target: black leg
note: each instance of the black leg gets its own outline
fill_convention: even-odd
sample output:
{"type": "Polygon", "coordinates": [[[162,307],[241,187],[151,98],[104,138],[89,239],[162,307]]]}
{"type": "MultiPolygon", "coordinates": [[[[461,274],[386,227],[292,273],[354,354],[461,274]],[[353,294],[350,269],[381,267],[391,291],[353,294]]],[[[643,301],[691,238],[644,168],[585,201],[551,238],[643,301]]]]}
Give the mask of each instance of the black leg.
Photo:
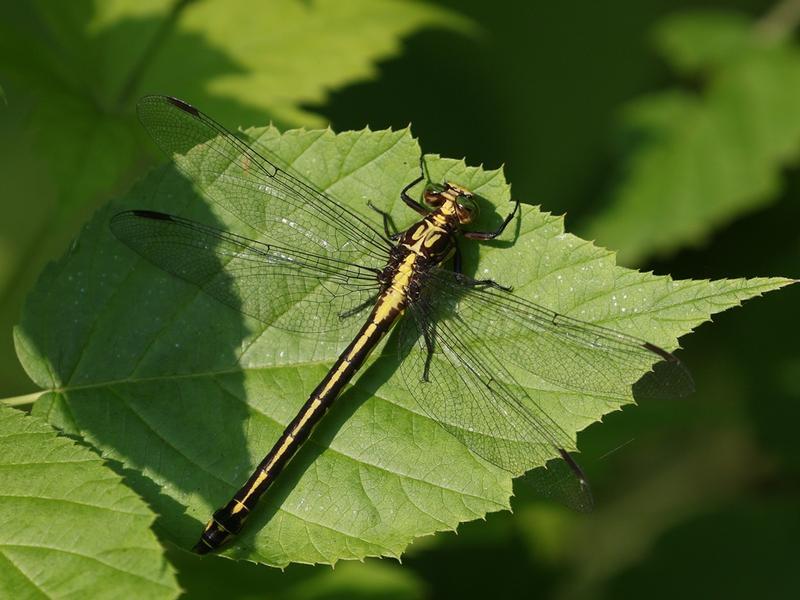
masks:
{"type": "MultiPolygon", "coordinates": [[[[502,285],[491,279],[477,280],[462,276],[457,278],[465,285],[475,287],[490,287],[508,292],[514,291],[512,287],[502,285]]],[[[453,271],[459,276],[463,274],[462,265],[462,254],[459,246],[456,240],[454,240],[453,271]]]]}
{"type": "Polygon", "coordinates": [[[506,286],[502,285],[491,279],[476,280],[467,278],[463,278],[462,283],[469,286],[474,287],[489,287],[500,290],[508,292],[514,291],[512,286],[506,286]]]}
{"type": "Polygon", "coordinates": [[[462,265],[462,255],[460,249],[458,245],[457,240],[453,240],[454,245],[453,264],[453,271],[458,274],[463,274],[462,265]]]}
{"type": "Polygon", "coordinates": [[[476,280],[476,286],[483,287],[489,287],[497,289],[508,292],[513,292],[513,286],[505,286],[496,282],[496,281],[489,279],[483,280],[476,280]]]}
{"type": "Polygon", "coordinates": [[[415,200],[408,195],[408,191],[413,187],[425,179],[423,160],[422,155],[420,158],[420,176],[405,186],[401,192],[401,199],[411,208],[421,215],[427,215],[429,211],[426,207],[415,200]]]}
{"type": "MultiPolygon", "coordinates": [[[[430,381],[429,377],[430,367],[435,349],[435,345],[432,332],[427,329],[423,329],[423,337],[425,342],[427,353],[423,373],[422,381],[426,383],[430,381]]],[[[431,324],[432,329],[436,324],[431,324]]]]}
{"type": "Polygon", "coordinates": [[[468,231],[462,232],[466,238],[477,240],[490,240],[499,236],[511,221],[519,208],[519,201],[515,201],[515,206],[511,213],[506,217],[501,225],[494,231],[486,232],[468,231]]]}
{"type": "Polygon", "coordinates": [[[397,241],[399,238],[402,232],[396,231],[392,234],[391,229],[396,229],[388,212],[382,210],[373,205],[371,201],[366,202],[370,208],[382,216],[384,232],[387,238],[393,241],[397,241]]]}
{"type": "Polygon", "coordinates": [[[342,320],[353,316],[358,314],[364,310],[369,307],[374,306],[378,298],[378,293],[372,297],[355,307],[343,312],[339,313],[338,317],[342,320]]]}

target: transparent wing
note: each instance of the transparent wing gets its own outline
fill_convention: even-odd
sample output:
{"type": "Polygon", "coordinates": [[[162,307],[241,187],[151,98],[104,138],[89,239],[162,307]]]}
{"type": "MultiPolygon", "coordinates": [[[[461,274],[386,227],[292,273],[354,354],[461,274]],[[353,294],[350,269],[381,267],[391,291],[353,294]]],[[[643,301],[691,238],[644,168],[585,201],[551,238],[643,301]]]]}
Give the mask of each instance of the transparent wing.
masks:
{"type": "Polygon", "coordinates": [[[574,447],[574,440],[556,424],[493,354],[481,349],[483,343],[477,332],[457,315],[450,314],[445,302],[431,302],[428,293],[409,306],[407,316],[399,324],[400,373],[411,394],[426,413],[480,457],[516,475],[547,463],[549,469],[542,469],[529,482],[547,496],[555,496],[577,510],[589,510],[593,504],[588,483],[581,470],[565,449],[574,447]]]}
{"type": "Polygon", "coordinates": [[[460,317],[459,322],[467,322],[487,347],[491,346],[503,361],[515,365],[544,384],[550,384],[582,395],[599,397],[607,401],[623,401],[630,397],[632,386],[635,397],[681,397],[694,392],[692,377],[682,363],[672,354],[648,342],[619,332],[562,315],[504,290],[489,286],[463,275],[437,268],[428,273],[423,284],[428,295],[447,305],[451,311],[460,317]]]}
{"type": "Polygon", "coordinates": [[[558,457],[550,476],[531,478],[537,487],[547,484],[546,494],[559,496],[577,509],[591,507],[591,494],[584,475],[565,449],[574,447],[574,437],[563,430],[546,410],[591,396],[612,404],[630,397],[632,387],[650,396],[685,395],[694,388],[689,373],[673,355],[649,343],[630,336],[564,316],[502,290],[453,272],[437,268],[420,277],[420,296],[409,305],[408,316],[400,325],[401,374],[409,390],[426,412],[480,457],[517,475],[558,457]],[[563,473],[571,473],[572,484],[565,485],[563,473]]]}
{"type": "Polygon", "coordinates": [[[111,229],[120,240],[160,268],[197,286],[211,296],[245,314],[282,329],[310,333],[338,331],[360,326],[360,320],[350,318],[371,307],[379,289],[376,270],[326,257],[309,254],[256,241],[179,217],[153,211],[135,210],[116,214],[111,221],[111,229]]]}
{"type": "Polygon", "coordinates": [[[136,105],[139,119],[157,144],[172,158],[179,169],[199,186],[209,199],[263,235],[264,239],[303,252],[378,267],[385,265],[391,245],[377,230],[357,215],[327,195],[279,167],[276,160],[270,160],[206,115],[180,100],[165,96],[146,96],[136,105]]]}

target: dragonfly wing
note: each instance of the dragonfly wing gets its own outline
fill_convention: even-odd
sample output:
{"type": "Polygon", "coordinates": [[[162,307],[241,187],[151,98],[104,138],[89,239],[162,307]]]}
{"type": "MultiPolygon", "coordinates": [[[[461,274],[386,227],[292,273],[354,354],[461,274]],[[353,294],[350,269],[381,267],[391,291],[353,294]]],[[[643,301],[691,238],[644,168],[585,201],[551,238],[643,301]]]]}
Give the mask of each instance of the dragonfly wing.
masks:
{"type": "Polygon", "coordinates": [[[537,479],[529,479],[539,491],[549,496],[557,496],[567,504],[579,510],[590,509],[592,501],[588,484],[580,469],[566,450],[575,447],[574,438],[561,429],[548,415],[541,405],[534,401],[495,355],[481,349],[483,344],[477,332],[456,314],[452,314],[446,301],[432,301],[432,294],[426,293],[408,307],[408,314],[399,324],[400,372],[406,386],[424,411],[480,457],[517,476],[547,463],[552,467],[557,463],[564,468],[541,470],[537,479]],[[571,474],[566,483],[562,475],[566,472],[571,474]]]}
{"type": "Polygon", "coordinates": [[[427,275],[425,286],[431,296],[438,298],[471,327],[486,346],[491,346],[504,362],[513,364],[540,381],[542,389],[555,386],[564,390],[610,403],[627,402],[633,392],[635,397],[682,397],[694,391],[693,381],[687,369],[675,356],[651,343],[623,333],[562,315],[504,290],[484,285],[474,279],[443,269],[435,269],[427,275]]]}
{"type": "Polygon", "coordinates": [[[356,214],[329,196],[280,167],[277,160],[267,158],[263,150],[257,151],[246,142],[197,109],[177,99],[165,96],[146,96],[136,105],[139,118],[156,143],[173,159],[177,167],[199,187],[208,198],[247,225],[258,231],[265,239],[296,250],[373,266],[377,268],[384,266],[391,245],[378,231],[356,214]]]}
{"type": "Polygon", "coordinates": [[[348,329],[360,325],[357,319],[348,318],[370,308],[370,300],[377,295],[379,288],[376,271],[355,264],[345,263],[328,257],[308,254],[267,244],[179,217],[153,211],[135,210],[116,214],[111,221],[111,229],[118,238],[158,267],[197,286],[212,297],[267,324],[287,330],[310,333],[318,333],[348,329]]]}

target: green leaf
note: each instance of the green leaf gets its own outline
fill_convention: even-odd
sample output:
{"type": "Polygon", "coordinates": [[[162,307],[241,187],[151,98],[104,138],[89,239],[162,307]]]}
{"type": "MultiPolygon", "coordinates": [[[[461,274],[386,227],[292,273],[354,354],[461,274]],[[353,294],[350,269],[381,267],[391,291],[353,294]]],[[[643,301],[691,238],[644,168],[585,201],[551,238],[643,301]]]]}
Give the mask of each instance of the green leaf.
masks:
{"type": "Polygon", "coordinates": [[[373,600],[409,600],[430,597],[425,591],[422,582],[414,576],[414,572],[409,569],[396,568],[392,565],[370,561],[363,564],[345,563],[333,571],[320,573],[317,577],[308,579],[300,584],[293,592],[298,600],[322,600],[332,598],[363,598],[373,600]]]}
{"type": "Polygon", "coordinates": [[[653,254],[664,255],[688,245],[699,245],[715,230],[743,214],[765,206],[778,198],[782,185],[781,170],[796,163],[800,144],[800,114],[795,108],[800,102],[800,49],[790,41],[766,41],[756,35],[752,26],[736,15],[693,13],[668,19],[658,31],[659,47],[669,61],[682,73],[706,76],[701,94],[682,89],[672,89],[635,101],[623,115],[624,126],[633,144],[619,183],[612,191],[608,205],[585,227],[586,236],[620,250],[621,261],[636,263],[653,254]]]}
{"type": "MultiPolygon", "coordinates": [[[[182,547],[193,545],[208,514],[229,498],[275,441],[341,350],[336,345],[267,328],[226,308],[193,287],[164,274],[117,242],[107,229],[110,216],[124,208],[159,209],[242,231],[242,225],[198,200],[193,189],[170,167],[152,173],[124,197],[96,214],[64,258],[47,268],[29,299],[15,335],[19,356],[30,376],[42,387],[54,391],[35,407],[54,424],[83,437],[109,457],[142,475],[131,482],[161,515],[165,535],[182,547]]],[[[226,554],[279,566],[292,562],[326,563],[369,556],[399,556],[412,540],[509,507],[511,476],[474,456],[415,404],[395,373],[397,351],[392,339],[354,381],[279,479],[226,554]]],[[[566,314],[619,329],[673,349],[678,338],[715,313],[790,282],[784,279],[676,281],[617,267],[612,253],[564,232],[562,218],[525,207],[514,243],[474,244],[464,244],[466,264],[480,274],[514,286],[517,294],[566,314]]],[[[373,222],[377,217],[366,205],[367,198],[390,212],[402,228],[418,217],[397,198],[401,188],[418,174],[419,147],[408,131],[369,132],[291,131],[283,135],[271,128],[249,132],[300,173],[373,222]]],[[[510,208],[508,187],[501,172],[469,168],[459,161],[427,157],[431,180],[456,180],[486,198],[477,228],[495,227],[510,208]]],[[[573,434],[620,406],[609,401],[530,389],[564,430],[573,434]]]]}
{"type": "MultiPolygon", "coordinates": [[[[285,0],[255,5],[247,0],[191,4],[176,22],[174,34],[164,43],[139,87],[141,93],[170,89],[172,94],[199,102],[208,96],[219,105],[220,111],[212,104],[203,104],[219,118],[226,118],[225,108],[233,103],[268,112],[277,122],[297,124],[322,124],[319,117],[303,109],[300,105],[325,102],[329,91],[347,83],[377,77],[375,63],[400,53],[402,38],[429,26],[470,32],[472,25],[457,14],[431,5],[394,0],[357,0],[353,1],[319,0],[310,3],[285,0]],[[176,88],[175,73],[183,74],[176,88]],[[196,60],[186,61],[187,55],[195,56],[196,60]],[[197,48],[197,39],[202,40],[201,49],[197,48]]],[[[139,3],[129,2],[129,11],[140,13],[139,3]]],[[[116,13],[112,23],[122,15],[116,13]]]]}
{"type": "Polygon", "coordinates": [[[114,598],[125,597],[176,598],[180,592],[173,573],[164,559],[164,552],[150,529],[155,515],[93,452],[57,435],[46,422],[12,409],[0,408],[0,596],[7,598],[114,598]]]}
{"type": "Polygon", "coordinates": [[[695,10],[671,15],[664,19],[655,30],[654,41],[661,54],[678,73],[689,76],[701,74],[705,71],[717,68],[723,68],[741,53],[751,51],[753,44],[752,22],[746,15],[733,12],[695,10]]]}

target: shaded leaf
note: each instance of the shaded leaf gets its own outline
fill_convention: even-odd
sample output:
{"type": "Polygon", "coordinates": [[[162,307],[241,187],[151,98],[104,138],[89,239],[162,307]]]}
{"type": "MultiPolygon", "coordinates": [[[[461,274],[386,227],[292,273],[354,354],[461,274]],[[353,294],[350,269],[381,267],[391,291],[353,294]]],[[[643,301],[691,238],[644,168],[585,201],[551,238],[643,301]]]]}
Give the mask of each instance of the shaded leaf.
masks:
{"type": "Polygon", "coordinates": [[[424,581],[410,568],[395,562],[369,559],[363,562],[347,562],[336,565],[335,570],[306,565],[291,565],[283,570],[267,569],[255,563],[244,561],[233,561],[212,555],[200,556],[172,548],[167,557],[176,568],[179,581],[184,588],[186,595],[194,600],[216,600],[221,597],[232,600],[253,598],[253,590],[258,590],[259,597],[294,600],[327,600],[364,598],[382,600],[410,600],[426,597],[424,581]]]}
{"type": "Polygon", "coordinates": [[[621,259],[629,264],[654,254],[663,255],[688,245],[699,245],[716,229],[738,217],[775,201],[782,187],[781,170],[796,162],[800,145],[800,114],[795,108],[800,102],[800,49],[791,41],[764,40],[755,33],[752,25],[736,15],[703,13],[676,16],[666,21],[656,34],[662,54],[682,73],[704,78],[700,95],[680,87],[637,100],[623,114],[624,125],[632,144],[620,181],[612,191],[608,206],[584,228],[587,236],[619,250],[621,259]]]}
{"type": "Polygon", "coordinates": [[[665,533],[650,552],[652,559],[644,563],[637,563],[607,582],[605,586],[609,597],[634,597],[647,590],[647,596],[656,599],[669,599],[690,589],[689,597],[723,596],[729,598],[749,598],[763,594],[778,598],[790,598],[794,596],[800,582],[795,554],[796,541],[800,530],[800,521],[797,514],[795,496],[772,498],[758,503],[748,499],[696,517],[665,533]],[[729,542],[728,534],[732,531],[760,551],[746,553],[729,542]],[[699,552],[714,558],[706,561],[695,560],[699,552]]]}
{"type": "Polygon", "coordinates": [[[709,11],[696,10],[690,12],[680,13],[667,17],[657,26],[654,37],[654,41],[662,56],[676,72],[686,76],[701,75],[705,72],[724,67],[742,54],[752,51],[753,43],[752,20],[745,15],[737,12],[709,11]]]}

